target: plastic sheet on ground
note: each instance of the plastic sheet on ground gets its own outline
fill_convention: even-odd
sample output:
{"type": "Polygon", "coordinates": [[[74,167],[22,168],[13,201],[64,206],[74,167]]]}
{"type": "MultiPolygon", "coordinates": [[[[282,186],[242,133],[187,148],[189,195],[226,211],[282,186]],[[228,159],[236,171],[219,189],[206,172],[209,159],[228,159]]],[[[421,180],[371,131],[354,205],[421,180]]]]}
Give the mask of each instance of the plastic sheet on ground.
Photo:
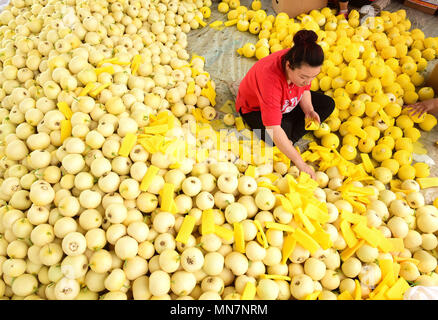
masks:
{"type": "Polygon", "coordinates": [[[5,7],[9,4],[9,0],[0,0],[0,12],[3,11],[4,7],[5,7]]]}
{"type": "MultiPolygon", "coordinates": [[[[217,100],[217,111],[227,100],[235,100],[228,87],[232,82],[242,79],[250,68],[257,60],[253,58],[240,57],[236,50],[243,46],[246,42],[251,42],[255,44],[258,40],[258,36],[245,32],[239,32],[235,25],[227,27],[221,26],[223,29],[221,31],[208,26],[216,20],[227,21],[227,15],[217,11],[218,1],[214,1],[211,7],[211,17],[203,20],[209,25],[190,32],[188,36],[188,47],[187,49],[190,54],[197,54],[205,57],[205,70],[209,72],[216,84],[217,100]]],[[[266,11],[268,15],[271,14],[275,15],[271,5],[271,1],[266,0],[262,0],[262,9],[266,11]]],[[[240,4],[250,8],[252,0],[242,0],[240,4]]]]}
{"type": "Polygon", "coordinates": [[[412,287],[405,292],[404,296],[404,300],[438,300],[438,287],[437,287],[436,287],[414,286],[416,287],[412,287]]]}

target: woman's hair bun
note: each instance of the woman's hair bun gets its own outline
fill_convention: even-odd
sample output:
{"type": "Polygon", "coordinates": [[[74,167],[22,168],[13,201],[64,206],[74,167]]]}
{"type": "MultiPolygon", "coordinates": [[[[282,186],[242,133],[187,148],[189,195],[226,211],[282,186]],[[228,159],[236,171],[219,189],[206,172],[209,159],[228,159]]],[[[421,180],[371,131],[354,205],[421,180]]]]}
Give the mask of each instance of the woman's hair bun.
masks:
{"type": "Polygon", "coordinates": [[[317,42],[318,36],[314,31],[310,30],[299,30],[295,35],[293,39],[294,45],[299,45],[312,44],[317,42]]]}
{"type": "Polygon", "coordinates": [[[314,31],[308,30],[299,30],[294,36],[293,40],[294,44],[290,50],[283,56],[282,60],[283,68],[287,67],[286,66],[286,62],[289,62],[291,69],[299,68],[302,64],[306,64],[313,67],[320,66],[323,64],[324,58],[324,53],[320,45],[317,44],[318,35],[314,31]]]}

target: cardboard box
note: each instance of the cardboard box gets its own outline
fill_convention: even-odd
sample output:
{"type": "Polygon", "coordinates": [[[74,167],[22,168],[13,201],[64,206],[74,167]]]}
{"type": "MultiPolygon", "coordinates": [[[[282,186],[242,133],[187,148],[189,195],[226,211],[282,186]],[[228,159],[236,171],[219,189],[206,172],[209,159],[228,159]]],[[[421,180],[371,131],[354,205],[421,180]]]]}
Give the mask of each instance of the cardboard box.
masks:
{"type": "Polygon", "coordinates": [[[284,12],[288,14],[290,18],[294,18],[299,15],[303,13],[307,13],[315,9],[319,9],[323,8],[327,6],[327,0],[272,0],[272,6],[274,10],[277,14],[281,12],[284,12]]]}
{"type": "Polygon", "coordinates": [[[420,0],[423,2],[431,4],[436,5],[438,6],[438,0],[420,0]]]}
{"type": "Polygon", "coordinates": [[[419,0],[405,0],[404,3],[405,6],[421,11],[425,13],[433,15],[437,11],[438,5],[433,4],[419,0]]]}
{"type": "Polygon", "coordinates": [[[436,63],[434,68],[429,75],[426,81],[426,86],[429,86],[433,88],[435,93],[437,94],[438,92],[438,63],[436,63]]]}

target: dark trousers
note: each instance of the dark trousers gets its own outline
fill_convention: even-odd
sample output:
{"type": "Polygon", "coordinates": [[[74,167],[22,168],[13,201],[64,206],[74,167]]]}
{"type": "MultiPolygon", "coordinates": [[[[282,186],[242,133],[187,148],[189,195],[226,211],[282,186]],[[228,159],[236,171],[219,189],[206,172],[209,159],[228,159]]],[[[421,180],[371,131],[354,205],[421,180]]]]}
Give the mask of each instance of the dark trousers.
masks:
{"type": "MultiPolygon", "coordinates": [[[[299,104],[290,112],[283,114],[281,125],[286,134],[293,143],[297,142],[302,136],[311,131],[305,130],[305,115],[299,104]]],[[[310,91],[312,104],[316,113],[319,115],[321,122],[328,118],[333,111],[335,106],[334,100],[321,92],[310,91]]],[[[256,134],[258,138],[263,140],[270,145],[274,145],[262,122],[261,113],[260,111],[256,111],[242,114],[240,109],[239,111],[243,119],[256,134]]]]}

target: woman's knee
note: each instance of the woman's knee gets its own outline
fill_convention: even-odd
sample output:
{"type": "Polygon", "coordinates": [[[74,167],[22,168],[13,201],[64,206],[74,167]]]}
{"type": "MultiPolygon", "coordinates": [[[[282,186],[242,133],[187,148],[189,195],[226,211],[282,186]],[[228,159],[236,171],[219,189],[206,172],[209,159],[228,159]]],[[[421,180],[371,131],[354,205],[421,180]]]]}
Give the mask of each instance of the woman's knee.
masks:
{"type": "Polygon", "coordinates": [[[335,102],[333,98],[329,96],[325,95],[324,95],[326,98],[327,102],[326,106],[327,104],[327,108],[329,111],[329,116],[334,110],[335,106],[335,102]]]}
{"type": "Polygon", "coordinates": [[[321,116],[323,116],[327,117],[331,115],[334,110],[335,106],[335,102],[334,99],[327,95],[321,93],[316,100],[314,104],[315,111],[321,116]]]}

